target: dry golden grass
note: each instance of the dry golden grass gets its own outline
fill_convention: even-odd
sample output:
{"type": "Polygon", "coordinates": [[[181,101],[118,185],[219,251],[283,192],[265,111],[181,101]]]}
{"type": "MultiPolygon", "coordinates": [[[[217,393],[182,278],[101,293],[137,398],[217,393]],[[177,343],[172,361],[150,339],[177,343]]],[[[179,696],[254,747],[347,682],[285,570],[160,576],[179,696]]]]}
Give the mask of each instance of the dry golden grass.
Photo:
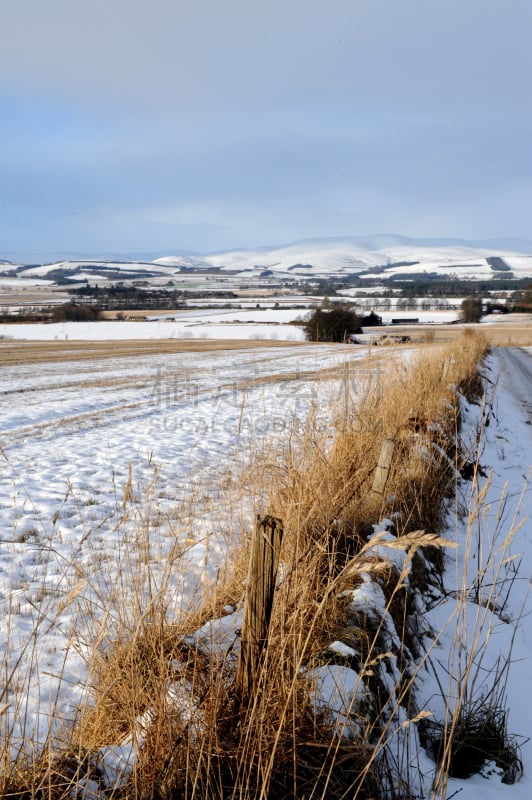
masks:
{"type": "MultiPolygon", "coordinates": [[[[485,349],[485,341],[470,334],[465,341],[445,349],[434,348],[406,368],[401,364],[377,384],[371,380],[359,399],[338,410],[334,431],[318,426],[318,409],[301,436],[292,438],[281,463],[278,452],[254,468],[255,490],[260,497],[269,496],[269,510],[284,520],[283,580],[278,592],[257,696],[244,715],[234,704],[234,668],[224,655],[214,662],[189,644],[186,636],[228,602],[241,603],[246,558],[243,553],[229,585],[217,587],[218,598],[178,626],[166,627],[164,621],[142,620],[134,634],[95,658],[93,676],[98,688],[98,702],[83,715],[79,729],[80,741],[97,748],[138,728],[140,717],[150,714],[149,736],[144,742],[130,792],[145,791],[157,777],[159,794],[179,790],[189,797],[222,796],[230,785],[244,796],[276,797],[276,788],[290,776],[295,797],[300,797],[307,779],[332,797],[334,785],[357,787],[360,798],[374,792],[372,771],[361,767],[361,753],[368,761],[364,736],[349,753],[359,752],[347,773],[340,755],[346,749],[312,713],[302,672],[341,631],[345,639],[350,622],[341,593],[360,584],[360,571],[379,573],[389,609],[406,637],[406,599],[402,577],[380,563],[370,563],[365,556],[367,536],[384,513],[393,516],[406,549],[424,546],[435,552],[442,546],[436,538],[409,540],[422,525],[432,528],[438,520],[442,494],[449,491],[455,476],[455,435],[458,425],[458,407],[453,386],[469,382],[485,349]],[[386,492],[394,500],[372,497],[371,486],[383,437],[396,439],[395,459],[386,492]],[[168,708],[168,685],[178,664],[179,674],[187,676],[190,693],[185,710],[168,708]],[[195,714],[199,721],[193,742],[189,728],[195,714]],[[435,457],[425,456],[436,445],[435,457]],[[319,752],[319,769],[312,759],[319,752]]],[[[369,664],[378,654],[379,631],[351,627],[350,638],[369,664]]],[[[373,733],[383,724],[378,715],[371,723],[373,733]]],[[[374,680],[375,691],[384,691],[374,680]]]]}
{"type": "MultiPolygon", "coordinates": [[[[442,501],[452,492],[462,457],[456,444],[460,420],[457,386],[474,398],[482,391],[477,369],[486,349],[486,339],[472,332],[445,347],[433,345],[422,348],[419,357],[391,367],[376,380],[372,370],[381,355],[369,352],[368,379],[353,398],[348,384],[323,425],[323,412],[317,404],[302,431],[295,427],[281,445],[249,462],[239,487],[253,495],[255,506],[284,520],[284,537],[281,574],[253,701],[243,707],[235,693],[237,632],[229,649],[206,648],[197,644],[192,634],[207,620],[220,617],[228,604],[237,609],[244,602],[247,546],[235,541],[231,562],[222,579],[199,597],[196,606],[176,624],[168,625],[160,591],[137,611],[127,608],[120,633],[110,640],[104,623],[95,637],[90,666],[93,700],[79,712],[68,757],[87,773],[91,761],[86,755],[133,737],[137,758],[127,783],[115,793],[118,798],[268,798],[378,798],[385,778],[377,754],[384,752],[394,710],[401,707],[411,718],[421,718],[410,695],[415,675],[410,668],[418,646],[408,623],[410,613],[407,578],[421,586],[441,569],[441,550],[449,544],[434,533],[440,530],[442,501]],[[357,721],[358,734],[347,739],[339,735],[338,721],[315,708],[311,673],[330,643],[340,638],[358,653],[358,670],[372,693],[371,709],[353,706],[348,715],[357,721]],[[402,644],[393,654],[401,674],[392,692],[379,678],[378,663],[390,655],[384,649],[384,621],[353,615],[345,595],[366,580],[376,580],[386,601],[385,617],[392,620],[402,644]],[[367,539],[384,516],[392,519],[397,537],[393,546],[406,551],[402,570],[375,554],[375,542],[367,539]],[[384,439],[394,439],[395,447],[385,491],[377,495],[371,488],[384,439]]],[[[40,759],[33,773],[59,774],[60,757],[40,759]]],[[[49,777],[51,797],[62,797],[63,788],[49,777]]],[[[3,789],[21,785],[13,773],[3,789]]],[[[170,568],[179,570],[178,556],[170,568]]],[[[32,788],[24,797],[37,797],[32,788]]]]}
{"type": "Polygon", "coordinates": [[[437,527],[439,508],[438,500],[453,483],[459,457],[455,450],[455,436],[459,423],[459,409],[454,386],[463,386],[469,393],[480,390],[478,384],[471,384],[478,361],[485,351],[486,343],[482,337],[471,335],[443,349],[432,346],[413,361],[390,366],[378,382],[370,377],[367,385],[362,387],[362,398],[339,410],[332,442],[330,428],[317,436],[312,424],[300,441],[293,443],[289,450],[280,483],[278,469],[274,472],[271,494],[271,512],[285,520],[285,527],[298,533],[291,540],[306,539],[297,545],[299,550],[311,547],[315,540],[331,542],[341,551],[352,552],[382,514],[393,515],[400,534],[424,526],[437,527]],[[372,494],[372,484],[383,440],[390,438],[395,441],[395,452],[385,494],[381,497],[372,494]]]}

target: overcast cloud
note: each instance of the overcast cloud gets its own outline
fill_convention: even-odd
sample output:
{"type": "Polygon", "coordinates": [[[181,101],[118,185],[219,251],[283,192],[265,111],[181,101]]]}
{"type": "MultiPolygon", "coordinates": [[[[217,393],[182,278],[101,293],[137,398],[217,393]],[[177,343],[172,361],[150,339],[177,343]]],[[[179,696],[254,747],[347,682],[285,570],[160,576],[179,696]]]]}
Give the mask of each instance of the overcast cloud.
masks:
{"type": "Polygon", "coordinates": [[[0,252],[200,251],[288,241],[309,236],[348,235],[393,232],[412,236],[531,237],[532,187],[532,3],[528,0],[327,0],[196,1],[190,4],[166,0],[3,0],[1,9],[0,88],[0,252]]]}

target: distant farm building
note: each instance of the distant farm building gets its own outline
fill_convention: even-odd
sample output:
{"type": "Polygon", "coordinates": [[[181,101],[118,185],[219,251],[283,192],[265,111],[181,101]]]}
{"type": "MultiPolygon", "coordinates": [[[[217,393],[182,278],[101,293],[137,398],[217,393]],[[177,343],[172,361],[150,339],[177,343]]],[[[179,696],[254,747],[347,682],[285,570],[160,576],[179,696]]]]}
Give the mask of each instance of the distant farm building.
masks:
{"type": "Polygon", "coordinates": [[[376,338],[372,339],[371,342],[372,345],[377,346],[395,344],[406,343],[411,341],[411,337],[407,335],[402,335],[384,334],[376,338]]]}

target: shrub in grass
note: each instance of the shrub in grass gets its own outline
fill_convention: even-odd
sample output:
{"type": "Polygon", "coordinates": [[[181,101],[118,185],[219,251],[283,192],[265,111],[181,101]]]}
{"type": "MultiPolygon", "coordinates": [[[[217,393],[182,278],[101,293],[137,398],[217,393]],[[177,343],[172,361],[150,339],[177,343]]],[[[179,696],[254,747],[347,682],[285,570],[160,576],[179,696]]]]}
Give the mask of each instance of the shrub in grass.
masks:
{"type": "Polygon", "coordinates": [[[437,763],[443,768],[450,777],[467,778],[474,774],[479,773],[488,762],[494,763],[501,773],[503,783],[512,784],[522,775],[522,765],[517,744],[509,735],[507,729],[507,709],[484,704],[483,700],[466,708],[462,708],[456,718],[445,723],[426,722],[421,726],[427,748],[437,763]]]}

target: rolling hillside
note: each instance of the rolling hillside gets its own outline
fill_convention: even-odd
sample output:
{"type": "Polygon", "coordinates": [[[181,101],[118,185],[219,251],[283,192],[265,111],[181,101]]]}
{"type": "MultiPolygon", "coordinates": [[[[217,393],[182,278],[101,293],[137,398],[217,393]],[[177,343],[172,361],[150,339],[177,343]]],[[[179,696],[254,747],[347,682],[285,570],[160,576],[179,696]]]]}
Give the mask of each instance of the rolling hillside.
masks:
{"type": "Polygon", "coordinates": [[[0,262],[0,271],[23,279],[39,277],[54,281],[64,279],[108,282],[141,280],[160,283],[177,275],[194,274],[218,276],[225,281],[232,277],[249,278],[310,279],[358,274],[362,278],[412,277],[418,275],[467,280],[487,280],[498,277],[532,278],[532,244],[525,242],[510,243],[504,248],[504,242],[468,242],[457,240],[418,240],[397,236],[376,236],[374,237],[307,240],[286,245],[252,250],[237,250],[206,255],[170,255],[150,261],[131,258],[62,260],[44,264],[20,265],[0,262]]]}

